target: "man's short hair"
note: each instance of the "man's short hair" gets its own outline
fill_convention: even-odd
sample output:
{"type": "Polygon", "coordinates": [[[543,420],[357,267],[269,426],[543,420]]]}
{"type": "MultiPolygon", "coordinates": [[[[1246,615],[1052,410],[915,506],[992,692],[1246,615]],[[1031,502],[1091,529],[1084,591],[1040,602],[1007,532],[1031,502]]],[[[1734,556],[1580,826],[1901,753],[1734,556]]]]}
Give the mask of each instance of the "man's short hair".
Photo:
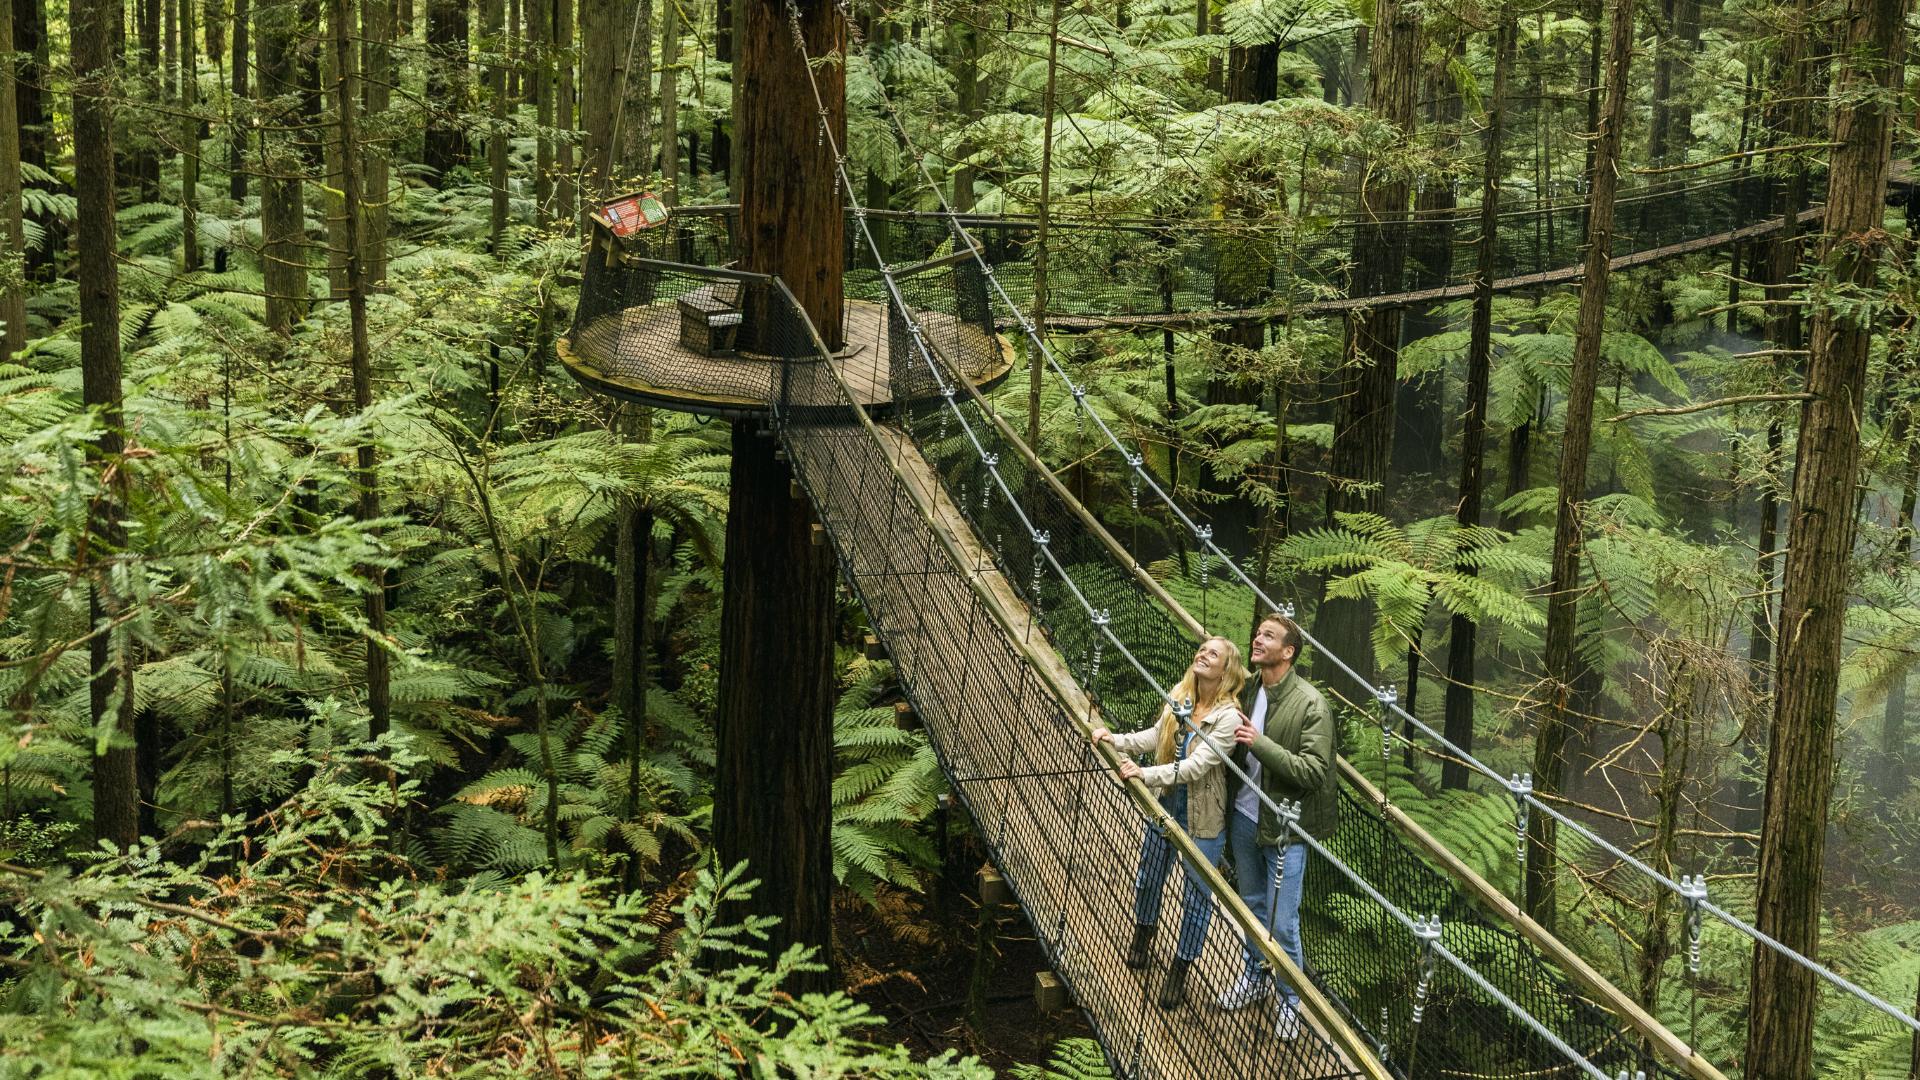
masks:
{"type": "Polygon", "coordinates": [[[1292,646],[1297,657],[1304,647],[1303,632],[1297,623],[1289,616],[1277,611],[1271,611],[1261,619],[1261,626],[1271,623],[1279,626],[1284,634],[1283,646],[1292,646]]]}

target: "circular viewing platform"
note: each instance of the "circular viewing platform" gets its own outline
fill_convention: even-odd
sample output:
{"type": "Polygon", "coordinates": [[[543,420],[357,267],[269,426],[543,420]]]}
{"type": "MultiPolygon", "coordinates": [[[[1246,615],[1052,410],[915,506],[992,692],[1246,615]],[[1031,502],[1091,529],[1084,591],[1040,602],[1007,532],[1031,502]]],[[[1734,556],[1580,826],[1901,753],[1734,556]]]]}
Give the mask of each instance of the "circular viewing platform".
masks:
{"type": "Polygon", "coordinates": [[[968,251],[895,271],[904,302],[926,348],[915,347],[911,328],[893,304],[851,299],[845,303],[841,348],[827,356],[820,338],[783,284],[766,275],[648,258],[598,224],[583,274],[580,299],[571,331],[558,344],[559,357],[570,374],[591,390],[641,404],[731,419],[764,417],[776,407],[794,366],[832,362],[857,404],[883,414],[900,400],[931,396],[939,385],[964,379],[983,389],[999,384],[1013,368],[1013,346],[994,330],[985,293],[968,251]]]}

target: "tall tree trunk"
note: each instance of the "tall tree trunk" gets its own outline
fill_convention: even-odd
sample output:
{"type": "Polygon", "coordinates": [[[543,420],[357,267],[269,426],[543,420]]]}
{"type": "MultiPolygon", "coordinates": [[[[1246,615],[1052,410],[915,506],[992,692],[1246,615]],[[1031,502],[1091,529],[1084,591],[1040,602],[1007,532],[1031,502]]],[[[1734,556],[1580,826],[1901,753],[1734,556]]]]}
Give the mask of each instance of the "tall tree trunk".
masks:
{"type": "MultiPolygon", "coordinates": [[[[342,413],[363,413],[373,405],[371,359],[366,298],[368,287],[362,240],[363,205],[357,116],[358,112],[353,0],[329,0],[335,75],[336,130],[341,166],[341,191],[346,288],[351,340],[352,409],[342,413]]],[[[360,568],[368,580],[363,612],[368,626],[365,656],[370,736],[379,737],[390,728],[390,677],[386,645],[386,590],[384,569],[376,564],[360,568]]],[[[356,450],[356,519],[365,527],[381,515],[376,451],[369,441],[356,450]]],[[[392,0],[366,0],[377,5],[392,0]]]]}
{"type": "MultiPolygon", "coordinates": [[[[555,127],[563,131],[572,133],[576,128],[575,26],[575,6],[573,0],[554,0],[552,13],[555,72],[554,97],[555,127]]],[[[576,217],[579,199],[579,183],[575,168],[575,155],[572,137],[561,137],[555,144],[556,196],[556,220],[571,223],[576,217]]]]}
{"type": "MultiPolygon", "coordinates": [[[[1897,660],[1901,670],[1888,690],[1878,740],[1878,753],[1872,758],[1868,773],[1869,786],[1883,802],[1890,803],[1904,795],[1911,781],[1907,760],[1908,664],[1897,660]]],[[[1905,471],[1898,514],[1895,550],[1902,575],[1911,571],[1916,504],[1920,499],[1920,442],[1913,439],[1911,416],[1904,416],[1900,428],[1904,436],[1903,458],[1905,471]]]]}
{"type": "Polygon", "coordinates": [[[469,19],[466,0],[428,0],[426,11],[426,36],[427,88],[424,163],[435,172],[435,183],[444,187],[449,173],[467,160],[467,148],[460,117],[467,107],[469,19]]]}
{"type": "Polygon", "coordinates": [[[666,0],[662,10],[660,78],[660,169],[664,184],[664,196],[670,205],[678,205],[680,188],[680,152],[678,108],[681,40],[682,31],[678,2],[666,0]]]}
{"type": "Polygon", "coordinates": [[[1700,42],[1700,0],[1661,0],[1661,21],[1656,37],[1652,114],[1649,132],[1649,158],[1657,166],[1684,159],[1691,140],[1692,108],[1690,98],[1690,73],[1700,42]]]}
{"type": "Polygon", "coordinates": [[[112,105],[116,58],[111,42],[122,15],[120,0],[74,0],[70,8],[74,154],[83,402],[100,413],[101,433],[86,446],[89,462],[107,482],[89,520],[89,559],[103,567],[90,575],[89,608],[94,635],[89,644],[90,715],[97,749],[92,762],[94,836],[126,848],[138,842],[139,803],[133,724],[133,679],[125,630],[107,628],[122,618],[128,602],[104,567],[108,557],[125,545],[122,521],[130,486],[121,456],[124,451],[120,349],[115,176],[112,105]]]}
{"type": "MultiPolygon", "coordinates": [[[[362,244],[367,289],[380,290],[386,285],[390,226],[391,180],[388,142],[370,142],[363,152],[363,195],[367,200],[362,244]]],[[[396,0],[363,0],[361,15],[364,63],[363,107],[372,127],[378,129],[391,103],[392,85],[395,75],[391,48],[396,20],[396,0]]]]}
{"type": "MultiPolygon", "coordinates": [[[[1493,282],[1496,271],[1497,234],[1506,114],[1506,95],[1516,48],[1517,29],[1514,14],[1502,11],[1496,31],[1494,76],[1483,140],[1484,157],[1480,225],[1469,341],[1466,395],[1468,409],[1462,429],[1462,459],[1457,520],[1464,529],[1481,525],[1484,478],[1482,473],[1490,377],[1493,282]]],[[[1466,615],[1453,615],[1450,626],[1449,681],[1445,696],[1444,736],[1457,747],[1471,753],[1474,735],[1474,687],[1476,679],[1476,623],[1466,615]]],[[[1442,789],[1465,790],[1470,777],[1467,766],[1449,757],[1442,765],[1442,789]]]]}
{"type": "MultiPolygon", "coordinates": [[[[954,30],[957,52],[954,74],[957,113],[967,124],[975,123],[983,116],[983,98],[980,79],[981,31],[977,23],[986,17],[986,10],[980,4],[968,4],[961,9],[954,30]]],[[[970,164],[961,164],[954,171],[951,204],[959,212],[971,212],[976,204],[976,169],[970,164]]],[[[971,140],[964,140],[957,155],[964,160],[978,149],[971,140]]]]}
{"type": "MultiPolygon", "coordinates": [[[[1593,400],[1597,384],[1606,310],[1619,157],[1629,92],[1628,79],[1633,46],[1634,0],[1613,0],[1605,116],[1592,141],[1595,166],[1590,174],[1589,229],[1558,475],[1558,503],[1548,599],[1544,681],[1548,699],[1536,731],[1533,764],[1535,789],[1548,797],[1562,791],[1570,704],[1576,677],[1575,631],[1583,537],[1581,521],[1591,446],[1593,400]]],[[[1524,899],[1528,913],[1550,931],[1557,925],[1556,887],[1558,875],[1557,822],[1543,813],[1529,817],[1524,899]]]]}
{"type": "Polygon", "coordinates": [[[295,38],[299,15],[293,3],[263,2],[256,10],[255,29],[258,54],[258,98],[255,111],[263,119],[259,134],[262,250],[267,326],[284,334],[306,316],[308,279],[302,175],[307,167],[296,138],[301,114],[294,106],[301,88],[295,62],[295,38]]]}
{"type": "Polygon", "coordinates": [[[508,86],[510,30],[503,25],[505,0],[482,0],[483,17],[493,59],[488,70],[491,111],[488,141],[488,171],[491,200],[489,223],[489,251],[497,258],[504,258],[503,241],[509,210],[509,192],[507,183],[510,135],[508,128],[510,93],[508,86]]]}
{"type": "MultiPolygon", "coordinates": [[[[1043,124],[1039,201],[1033,260],[1034,293],[1031,320],[1037,337],[1044,341],[1047,333],[1046,315],[1049,302],[1049,234],[1051,219],[1051,188],[1057,94],[1059,31],[1065,0],[1052,0],[1050,11],[1047,70],[1042,106],[1043,124]]],[[[1042,351],[1030,341],[1023,343],[1028,351],[1028,376],[1029,380],[1027,442],[1037,454],[1040,448],[1040,415],[1044,370],[1042,351]]]]}
{"type": "Polygon", "coordinates": [[[543,228],[553,220],[555,189],[555,163],[554,142],[550,135],[554,127],[557,84],[553,12],[557,0],[525,0],[528,11],[527,21],[530,29],[528,49],[532,61],[528,76],[532,81],[538,131],[536,138],[536,220],[543,228]]]}
{"type": "MultiPolygon", "coordinates": [[[[1802,407],[1782,589],[1776,684],[1755,910],[1757,927],[1803,955],[1818,956],[1825,838],[1832,784],[1838,678],[1848,594],[1848,571],[1856,530],[1855,494],[1861,452],[1860,425],[1873,327],[1858,321],[1858,298],[1875,293],[1878,262],[1890,240],[1882,228],[1891,136],[1900,85],[1907,0],[1849,0],[1834,98],[1849,105],[1835,110],[1825,220],[1829,241],[1814,299],[1806,391],[1811,395],[1802,407]]],[[[1811,1073],[1817,984],[1811,972],[1770,949],[1754,949],[1745,1069],[1747,1080],[1796,1080],[1811,1073]]]]}
{"type": "Polygon", "coordinates": [[[18,54],[18,62],[15,67],[15,113],[22,161],[44,169],[46,165],[47,118],[44,91],[47,51],[44,0],[9,0],[14,47],[18,54]]]}
{"type": "MultiPolygon", "coordinates": [[[[620,122],[617,168],[626,176],[650,177],[654,172],[655,154],[653,43],[653,0],[636,0],[638,22],[617,28],[622,52],[618,62],[617,78],[626,98],[620,122]]],[[[667,0],[667,6],[671,7],[673,0],[667,0]]]]}
{"type": "MultiPolygon", "coordinates": [[[[648,653],[648,554],[653,524],[652,513],[637,501],[620,509],[616,534],[615,591],[613,611],[615,700],[623,721],[623,751],[628,761],[628,784],[623,807],[623,819],[632,823],[639,813],[640,765],[644,742],[648,653]]],[[[642,442],[647,438],[650,425],[645,408],[624,405],[620,428],[626,437],[642,442]]],[[[629,850],[622,883],[630,891],[637,886],[640,852],[629,850]]]]}
{"type": "Polygon", "coordinates": [[[580,125],[582,132],[580,175],[590,202],[604,202],[612,190],[614,173],[611,146],[616,111],[615,102],[622,83],[617,65],[623,64],[627,34],[618,15],[621,7],[607,0],[582,0],[579,9],[581,29],[581,74],[580,125]]]}
{"type": "MultiPolygon", "coordinates": [[[[1391,458],[1402,312],[1397,307],[1362,311],[1350,321],[1329,463],[1328,518],[1339,512],[1377,511],[1385,507],[1383,485],[1391,458]]],[[[1413,137],[1420,71],[1421,8],[1399,0],[1381,0],[1376,5],[1369,60],[1368,103],[1373,110],[1401,130],[1408,141],[1413,137]]],[[[1363,225],[1355,232],[1351,296],[1384,295],[1400,290],[1407,245],[1406,223],[1411,186],[1403,179],[1368,184],[1361,193],[1363,225]]],[[[1372,681],[1371,603],[1355,599],[1324,599],[1316,615],[1315,629],[1326,650],[1343,658],[1363,678],[1372,681]]],[[[1370,703],[1357,684],[1329,665],[1314,672],[1337,694],[1357,703],[1370,703]]]]}
{"type": "MultiPolygon", "coordinates": [[[[1750,627],[1749,657],[1755,712],[1743,726],[1741,745],[1743,767],[1735,785],[1736,825],[1754,832],[1761,827],[1763,792],[1756,777],[1765,728],[1771,714],[1771,680],[1776,632],[1772,596],[1779,567],[1777,478],[1782,465],[1785,436],[1778,412],[1769,408],[1766,434],[1767,456],[1759,500],[1756,570],[1759,595],[1750,627]]],[[[1805,345],[1802,311],[1793,296],[1804,240],[1797,217],[1811,201],[1807,160],[1797,152],[1776,163],[1786,169],[1785,181],[1777,196],[1783,225],[1766,250],[1766,297],[1771,305],[1767,334],[1778,348],[1797,351],[1805,345]]],[[[1814,124],[1810,93],[1812,82],[1808,55],[1813,7],[1810,0],[1801,0],[1790,10],[1776,73],[1780,97],[1767,106],[1765,122],[1775,146],[1810,142],[1814,124]]]]}
{"type": "MultiPolygon", "coordinates": [[[[745,861],[761,884],[747,909],[781,918],[768,946],[776,953],[793,943],[813,944],[830,963],[832,873],[829,836],[836,573],[830,548],[812,545],[806,503],[789,496],[790,472],[749,421],[734,425],[722,619],[713,840],[722,863],[745,861]]],[[[740,0],[735,119],[741,142],[741,262],[745,270],[780,274],[831,348],[841,341],[844,250],[840,191],[805,66],[790,35],[785,6],[777,0],[740,0]]],[[[809,56],[845,56],[845,22],[829,0],[800,0],[800,31],[809,56]]],[[[845,147],[845,64],[830,61],[813,67],[832,139],[845,147]]],[[[797,988],[824,989],[832,980],[826,973],[796,978],[797,988]]]]}
{"type": "MultiPolygon", "coordinates": [[[[1434,473],[1444,468],[1446,379],[1437,373],[1401,385],[1397,391],[1394,469],[1404,475],[1434,473]]],[[[1414,195],[1415,223],[1410,232],[1409,265],[1403,278],[1407,288],[1444,286],[1453,276],[1456,194],[1452,179],[1427,178],[1414,195]]],[[[1427,71],[1425,95],[1428,100],[1432,140],[1442,160],[1459,160],[1460,124],[1465,102],[1452,67],[1465,61],[1466,33],[1458,31],[1427,71]]],[[[1421,305],[1406,313],[1403,336],[1414,341],[1440,331],[1444,325],[1433,306],[1421,305]]]]}
{"type": "Polygon", "coordinates": [[[25,271],[25,250],[21,171],[21,144],[16,93],[17,77],[13,28],[14,12],[11,0],[0,0],[0,227],[6,231],[0,237],[0,317],[5,326],[0,339],[0,363],[9,363],[26,344],[25,271]]]}
{"type": "Polygon", "coordinates": [[[198,116],[197,0],[178,0],[180,9],[179,43],[180,65],[179,100],[184,117],[181,122],[181,161],[182,261],[185,271],[197,270],[202,262],[197,223],[200,170],[200,120],[198,116]]]}
{"type": "MultiPolygon", "coordinates": [[[[233,0],[231,11],[232,16],[230,88],[233,102],[237,103],[249,100],[249,78],[254,62],[250,37],[249,0],[233,0]]],[[[248,138],[245,125],[235,122],[228,134],[228,196],[237,206],[245,202],[248,194],[248,171],[245,167],[245,159],[248,149],[248,138]]]]}

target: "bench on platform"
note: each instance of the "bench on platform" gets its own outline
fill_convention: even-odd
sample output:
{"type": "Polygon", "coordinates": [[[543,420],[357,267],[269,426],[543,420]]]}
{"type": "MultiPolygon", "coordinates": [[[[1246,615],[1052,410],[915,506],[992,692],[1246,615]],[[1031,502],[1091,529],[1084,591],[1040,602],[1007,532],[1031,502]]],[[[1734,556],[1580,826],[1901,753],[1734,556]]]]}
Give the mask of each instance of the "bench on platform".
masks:
{"type": "Polygon", "coordinates": [[[739,307],[739,285],[733,282],[719,282],[690,291],[677,299],[680,316],[680,341],[683,346],[701,355],[711,357],[732,355],[743,315],[739,307]]]}

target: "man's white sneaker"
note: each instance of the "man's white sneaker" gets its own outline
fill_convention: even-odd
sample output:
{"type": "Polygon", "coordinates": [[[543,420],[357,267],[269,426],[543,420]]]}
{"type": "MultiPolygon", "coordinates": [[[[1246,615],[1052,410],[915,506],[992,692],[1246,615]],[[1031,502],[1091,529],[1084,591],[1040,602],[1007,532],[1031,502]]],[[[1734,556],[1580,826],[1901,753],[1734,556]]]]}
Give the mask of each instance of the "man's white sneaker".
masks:
{"type": "Polygon", "coordinates": [[[1270,996],[1273,991],[1273,983],[1267,976],[1243,971],[1236,981],[1217,1000],[1218,1008],[1227,1011],[1236,1011],[1247,1007],[1270,996]]]}
{"type": "Polygon", "coordinates": [[[1283,1001],[1280,1006],[1275,1036],[1282,1041],[1293,1041],[1300,1035],[1301,1023],[1298,1011],[1290,1002],[1283,1001]]]}

